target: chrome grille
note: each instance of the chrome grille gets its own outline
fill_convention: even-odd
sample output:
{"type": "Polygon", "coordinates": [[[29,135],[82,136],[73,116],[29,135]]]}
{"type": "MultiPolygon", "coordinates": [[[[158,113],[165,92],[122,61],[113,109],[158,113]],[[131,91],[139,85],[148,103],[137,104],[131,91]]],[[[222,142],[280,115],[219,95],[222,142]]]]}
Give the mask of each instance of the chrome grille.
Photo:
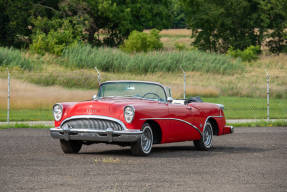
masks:
{"type": "Polygon", "coordinates": [[[112,128],[116,131],[120,131],[123,130],[122,126],[118,123],[110,120],[96,119],[75,119],[68,121],[63,124],[62,127],[67,124],[69,124],[72,128],[79,129],[92,129],[101,130],[105,130],[108,128],[112,128]]]}

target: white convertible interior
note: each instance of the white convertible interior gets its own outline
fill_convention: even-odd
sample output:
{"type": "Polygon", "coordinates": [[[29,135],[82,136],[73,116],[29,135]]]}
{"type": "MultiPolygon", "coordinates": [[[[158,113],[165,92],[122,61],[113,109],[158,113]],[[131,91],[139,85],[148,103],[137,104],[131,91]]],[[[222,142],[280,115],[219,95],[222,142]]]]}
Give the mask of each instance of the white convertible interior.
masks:
{"type": "Polygon", "coordinates": [[[172,104],[180,104],[184,105],[184,101],[186,100],[174,100],[173,99],[172,104]]]}

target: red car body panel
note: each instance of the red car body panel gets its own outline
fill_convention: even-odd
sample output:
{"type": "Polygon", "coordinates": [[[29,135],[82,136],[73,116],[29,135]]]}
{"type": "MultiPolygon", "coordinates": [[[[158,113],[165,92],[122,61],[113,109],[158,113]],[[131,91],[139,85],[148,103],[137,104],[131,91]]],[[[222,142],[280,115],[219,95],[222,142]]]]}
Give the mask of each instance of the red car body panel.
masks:
{"type": "Polygon", "coordinates": [[[53,112],[55,120],[55,128],[50,128],[50,133],[52,138],[60,140],[61,147],[64,153],[78,153],[83,145],[87,145],[100,143],[115,144],[122,146],[130,146],[133,155],[149,155],[153,144],[187,141],[193,141],[194,145],[197,150],[207,150],[211,147],[213,135],[219,135],[234,133],[234,126],[226,126],[225,118],[223,112],[224,106],[220,104],[205,103],[198,97],[190,98],[187,100],[172,100],[170,88],[166,87],[156,82],[136,81],[109,81],[101,84],[97,95],[92,100],[80,102],[72,102],[58,103],[53,106],[53,112]]]}
{"type": "Polygon", "coordinates": [[[160,126],[162,134],[161,143],[177,142],[191,140],[198,140],[202,137],[199,131],[202,132],[207,119],[211,118],[215,120],[218,126],[218,135],[220,135],[228,133],[228,128],[224,131],[225,123],[225,119],[222,110],[216,104],[202,103],[191,103],[188,105],[170,104],[147,100],[137,99],[120,99],[110,98],[108,99],[103,99],[87,101],[77,103],[73,102],[65,103],[60,103],[63,107],[63,115],[60,121],[55,121],[55,126],[59,127],[62,121],[70,117],[84,115],[98,115],[110,117],[117,119],[123,122],[128,129],[135,129],[140,130],[143,124],[147,121],[154,121],[160,126]],[[123,110],[128,105],[135,107],[135,115],[132,123],[127,123],[124,117],[123,110]],[[199,129],[197,130],[189,124],[191,124],[199,129]]]}

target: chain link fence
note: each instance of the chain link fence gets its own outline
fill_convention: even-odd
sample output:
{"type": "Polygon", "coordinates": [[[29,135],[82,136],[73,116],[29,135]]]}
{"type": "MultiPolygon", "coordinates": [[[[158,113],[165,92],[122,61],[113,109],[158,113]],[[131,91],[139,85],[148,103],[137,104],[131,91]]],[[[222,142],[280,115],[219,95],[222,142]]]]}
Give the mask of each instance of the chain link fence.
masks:
{"type": "MultiPolygon", "coordinates": [[[[100,72],[101,82],[111,80],[134,80],[159,82],[165,86],[170,87],[172,91],[172,95],[174,99],[183,99],[185,90],[185,98],[200,96],[204,102],[224,104],[226,119],[267,119],[267,75],[264,69],[253,71],[247,74],[241,74],[230,76],[214,75],[210,73],[185,72],[185,89],[184,86],[184,73],[159,73],[138,75],[125,73],[123,74],[115,74],[100,72]]],[[[98,81],[98,75],[97,71],[81,71],[53,72],[30,73],[12,72],[8,80],[8,72],[0,72],[0,121],[5,122],[9,120],[11,122],[28,121],[53,121],[52,108],[55,103],[89,100],[96,94],[99,86],[98,81]]],[[[278,72],[269,73],[270,79],[270,95],[269,108],[270,119],[287,119],[287,75],[278,72]]]]}

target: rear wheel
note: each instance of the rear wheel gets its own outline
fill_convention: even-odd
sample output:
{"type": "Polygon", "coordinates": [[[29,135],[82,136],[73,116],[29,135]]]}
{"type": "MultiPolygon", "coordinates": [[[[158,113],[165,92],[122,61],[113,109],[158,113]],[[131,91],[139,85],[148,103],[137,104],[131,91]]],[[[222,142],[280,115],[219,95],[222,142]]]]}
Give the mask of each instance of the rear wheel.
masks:
{"type": "Polygon", "coordinates": [[[61,147],[64,153],[78,153],[80,150],[82,146],[82,142],[81,141],[73,140],[65,141],[67,140],[60,139],[60,141],[61,147]]]}
{"type": "Polygon", "coordinates": [[[144,123],[142,127],[143,134],[142,135],[140,140],[136,142],[131,143],[131,150],[133,155],[138,156],[145,156],[149,154],[152,148],[153,140],[153,134],[151,126],[150,127],[149,123],[144,123]]]}
{"type": "Polygon", "coordinates": [[[201,150],[204,151],[209,150],[210,146],[211,148],[212,143],[213,131],[211,123],[208,120],[203,131],[202,136],[200,140],[193,141],[194,143],[194,145],[197,150],[201,150]]]}

